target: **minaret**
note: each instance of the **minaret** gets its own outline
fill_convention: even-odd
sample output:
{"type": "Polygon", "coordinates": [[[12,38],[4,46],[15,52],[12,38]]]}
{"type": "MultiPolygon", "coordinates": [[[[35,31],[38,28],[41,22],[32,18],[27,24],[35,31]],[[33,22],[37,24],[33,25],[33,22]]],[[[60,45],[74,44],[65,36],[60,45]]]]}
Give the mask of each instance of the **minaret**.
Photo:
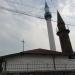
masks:
{"type": "Polygon", "coordinates": [[[47,24],[48,34],[49,38],[50,48],[52,50],[56,50],[54,38],[52,25],[51,20],[52,15],[51,14],[49,11],[49,8],[47,4],[46,0],[45,1],[45,16],[44,14],[47,24]]]}
{"type": "Polygon", "coordinates": [[[57,34],[59,37],[62,51],[63,54],[68,55],[72,55],[73,53],[73,51],[70,40],[69,35],[68,35],[70,31],[69,29],[66,29],[65,24],[58,11],[57,12],[57,24],[58,30],[57,34]]]}

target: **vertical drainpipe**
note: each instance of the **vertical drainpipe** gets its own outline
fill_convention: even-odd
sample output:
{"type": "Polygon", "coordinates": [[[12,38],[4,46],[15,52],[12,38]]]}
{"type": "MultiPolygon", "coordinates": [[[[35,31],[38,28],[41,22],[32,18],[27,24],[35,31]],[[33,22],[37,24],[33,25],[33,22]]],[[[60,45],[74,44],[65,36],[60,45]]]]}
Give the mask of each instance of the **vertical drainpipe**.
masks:
{"type": "Polygon", "coordinates": [[[55,59],[55,55],[53,55],[53,65],[55,71],[56,69],[55,59]]]}
{"type": "Polygon", "coordinates": [[[3,70],[2,66],[3,60],[3,58],[1,58],[0,61],[0,74],[1,74],[3,70]]]}

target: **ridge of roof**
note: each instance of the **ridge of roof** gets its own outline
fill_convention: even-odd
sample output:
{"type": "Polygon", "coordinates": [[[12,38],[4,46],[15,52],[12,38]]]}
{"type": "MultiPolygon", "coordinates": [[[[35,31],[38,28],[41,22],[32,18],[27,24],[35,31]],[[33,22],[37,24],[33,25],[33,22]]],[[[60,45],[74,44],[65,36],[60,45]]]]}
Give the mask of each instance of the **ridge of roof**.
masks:
{"type": "Polygon", "coordinates": [[[24,51],[17,53],[6,55],[0,57],[1,58],[5,57],[9,57],[18,55],[31,54],[38,55],[36,54],[45,55],[62,55],[62,52],[61,52],[50,50],[39,48],[37,49],[35,49],[24,51]]]}

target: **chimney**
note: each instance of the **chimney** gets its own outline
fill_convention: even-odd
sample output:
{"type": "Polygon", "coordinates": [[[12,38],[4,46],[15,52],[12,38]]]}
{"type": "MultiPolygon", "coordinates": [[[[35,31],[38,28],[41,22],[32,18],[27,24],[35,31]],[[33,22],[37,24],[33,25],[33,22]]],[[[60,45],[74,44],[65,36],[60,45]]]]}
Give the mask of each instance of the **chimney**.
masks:
{"type": "Polygon", "coordinates": [[[57,34],[59,37],[61,46],[62,52],[64,55],[69,55],[69,56],[73,55],[73,51],[70,40],[69,35],[68,35],[70,31],[68,28],[67,30],[64,22],[58,11],[57,12],[57,24],[58,30],[57,34]]]}

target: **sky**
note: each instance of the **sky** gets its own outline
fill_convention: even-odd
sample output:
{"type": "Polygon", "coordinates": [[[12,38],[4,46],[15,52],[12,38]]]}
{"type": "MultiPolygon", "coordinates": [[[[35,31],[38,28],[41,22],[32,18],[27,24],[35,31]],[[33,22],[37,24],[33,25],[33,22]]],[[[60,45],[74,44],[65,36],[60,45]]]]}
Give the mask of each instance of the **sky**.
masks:
{"type": "MultiPolygon", "coordinates": [[[[25,46],[24,50],[26,51],[27,50],[35,49],[39,48],[46,49],[50,50],[49,43],[47,28],[46,22],[44,18],[44,6],[45,6],[44,4],[45,0],[0,0],[0,56],[9,54],[16,53],[23,51],[23,45],[22,41],[24,40],[25,42],[24,46],[25,46]],[[20,12],[21,13],[17,13],[13,12],[15,10],[16,11],[20,12]],[[22,14],[25,13],[26,15],[22,14]],[[11,10],[12,10],[13,10],[12,12],[11,10]]],[[[75,17],[75,0],[47,0],[48,6],[49,4],[50,11],[52,15],[52,23],[54,35],[55,40],[56,48],[57,51],[61,51],[60,42],[59,43],[59,38],[56,34],[57,30],[57,10],[59,11],[64,21],[65,21],[66,27],[70,29],[70,38],[73,49],[74,52],[75,50],[75,45],[74,47],[75,41],[75,19],[74,21],[75,17]]]]}

